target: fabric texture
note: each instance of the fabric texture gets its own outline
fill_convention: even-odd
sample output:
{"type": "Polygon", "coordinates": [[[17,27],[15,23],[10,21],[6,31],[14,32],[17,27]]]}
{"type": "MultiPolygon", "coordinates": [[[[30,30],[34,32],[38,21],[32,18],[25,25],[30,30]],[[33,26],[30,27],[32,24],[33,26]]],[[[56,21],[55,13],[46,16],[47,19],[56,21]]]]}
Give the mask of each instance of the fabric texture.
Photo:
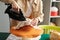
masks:
{"type": "Polygon", "coordinates": [[[5,40],[38,40],[42,37],[39,35],[38,37],[34,38],[26,38],[18,37],[12,34],[10,34],[8,38],[5,40]]]}
{"type": "MultiPolygon", "coordinates": [[[[39,17],[39,19],[43,20],[43,16],[40,15],[45,15],[43,14],[43,3],[42,0],[38,0],[36,1],[36,0],[34,0],[34,2],[31,3],[30,1],[28,1],[29,4],[32,4],[32,9],[31,9],[32,11],[31,11],[31,14],[29,18],[36,18],[39,17]]],[[[13,0],[16,1],[18,3],[18,5],[20,5],[21,8],[21,7],[24,13],[26,13],[26,10],[25,10],[26,8],[27,7],[27,10],[28,10],[28,8],[30,8],[30,7],[27,7],[28,6],[24,7],[25,4],[23,5],[23,3],[22,0],[13,0]]],[[[10,3],[11,2],[11,0],[0,0],[1,1],[5,2],[5,3],[10,3]]],[[[39,20],[40,21],[40,20],[39,20]]]]}

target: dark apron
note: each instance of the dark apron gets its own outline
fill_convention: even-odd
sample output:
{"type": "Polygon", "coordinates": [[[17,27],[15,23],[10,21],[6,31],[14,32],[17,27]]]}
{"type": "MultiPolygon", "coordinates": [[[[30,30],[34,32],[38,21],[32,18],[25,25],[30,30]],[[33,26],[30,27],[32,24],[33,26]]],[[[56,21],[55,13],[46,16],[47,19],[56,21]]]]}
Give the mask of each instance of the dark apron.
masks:
{"type": "Polygon", "coordinates": [[[18,21],[26,21],[26,19],[23,14],[20,8],[19,13],[17,13],[11,10],[12,6],[11,4],[5,4],[8,5],[7,9],[5,10],[5,14],[6,12],[9,16],[11,18],[18,21]]]}

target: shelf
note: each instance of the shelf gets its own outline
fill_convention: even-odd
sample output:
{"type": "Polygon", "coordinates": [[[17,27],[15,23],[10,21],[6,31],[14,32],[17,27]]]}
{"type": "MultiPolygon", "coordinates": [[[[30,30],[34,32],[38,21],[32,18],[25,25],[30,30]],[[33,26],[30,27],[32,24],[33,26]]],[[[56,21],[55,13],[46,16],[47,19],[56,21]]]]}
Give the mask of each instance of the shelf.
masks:
{"type": "Polygon", "coordinates": [[[60,2],[60,1],[51,1],[54,2],[60,2]]]}
{"type": "Polygon", "coordinates": [[[50,18],[60,18],[60,16],[50,16],[50,18]]]}

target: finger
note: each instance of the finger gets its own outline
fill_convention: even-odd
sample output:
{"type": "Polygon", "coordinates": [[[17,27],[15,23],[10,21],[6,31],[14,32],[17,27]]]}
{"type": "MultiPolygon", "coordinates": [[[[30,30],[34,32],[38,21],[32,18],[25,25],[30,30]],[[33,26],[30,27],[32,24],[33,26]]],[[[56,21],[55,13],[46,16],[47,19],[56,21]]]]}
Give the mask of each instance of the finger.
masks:
{"type": "Polygon", "coordinates": [[[19,10],[20,12],[19,7],[17,11],[19,12],[19,10]]]}

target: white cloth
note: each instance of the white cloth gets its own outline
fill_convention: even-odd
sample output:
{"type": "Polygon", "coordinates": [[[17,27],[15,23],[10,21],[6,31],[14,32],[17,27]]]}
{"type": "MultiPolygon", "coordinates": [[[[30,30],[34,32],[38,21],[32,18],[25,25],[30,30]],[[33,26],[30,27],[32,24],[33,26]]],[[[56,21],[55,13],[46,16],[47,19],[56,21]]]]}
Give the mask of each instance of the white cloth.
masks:
{"type": "Polygon", "coordinates": [[[19,29],[19,28],[24,26],[27,25],[31,25],[33,28],[38,29],[40,28],[37,26],[38,22],[38,19],[35,19],[33,23],[32,21],[34,20],[32,19],[26,18],[26,21],[20,21],[16,27],[13,28],[15,29],[19,29]]]}
{"type": "Polygon", "coordinates": [[[31,25],[32,27],[31,22],[32,20],[28,18],[26,18],[26,21],[19,21],[19,22],[16,27],[13,28],[15,29],[19,29],[19,28],[24,26],[27,25],[31,25]]]}
{"type": "Polygon", "coordinates": [[[38,40],[42,37],[39,35],[38,37],[32,38],[26,38],[18,37],[12,34],[10,34],[8,38],[5,40],[38,40]]]}
{"type": "Polygon", "coordinates": [[[24,4],[20,1],[22,0],[18,0],[17,2],[20,7],[22,11],[24,16],[27,17],[29,17],[30,16],[32,11],[32,7],[31,2],[28,1],[27,4],[27,11],[25,13],[24,8],[24,4]]]}

